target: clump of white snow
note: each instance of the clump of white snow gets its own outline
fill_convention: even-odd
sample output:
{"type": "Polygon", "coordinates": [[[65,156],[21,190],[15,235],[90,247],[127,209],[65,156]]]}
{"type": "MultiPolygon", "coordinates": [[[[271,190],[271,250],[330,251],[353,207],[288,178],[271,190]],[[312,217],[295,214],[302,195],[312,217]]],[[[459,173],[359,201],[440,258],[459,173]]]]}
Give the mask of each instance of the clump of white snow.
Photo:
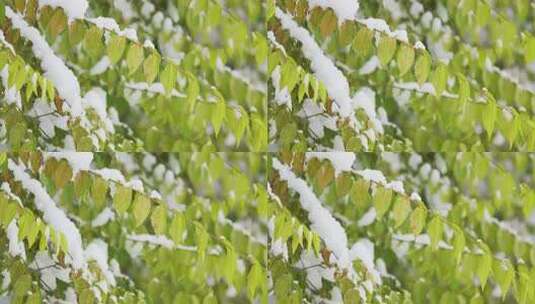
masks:
{"type": "MultiPolygon", "coordinates": [[[[32,49],[36,57],[41,60],[41,67],[44,72],[44,76],[52,82],[58,91],[59,95],[68,103],[70,113],[75,117],[82,116],[83,112],[80,94],[80,86],[76,77],[73,72],[69,69],[61,59],[55,55],[53,51],[44,38],[36,28],[29,26],[25,20],[18,14],[12,11],[10,7],[6,6],[6,15],[11,21],[13,27],[19,30],[21,35],[32,42],[32,49]]],[[[39,2],[56,3],[68,3],[65,1],[55,1],[49,0],[39,2]]],[[[78,2],[83,2],[88,3],[85,1],[67,1],[74,5],[78,2]]]]}
{"type": "Polygon", "coordinates": [[[356,158],[355,154],[351,152],[309,152],[305,153],[307,161],[313,158],[317,158],[321,160],[326,159],[330,161],[335,171],[335,175],[338,175],[340,173],[352,170],[352,166],[356,158]]]}
{"type": "Polygon", "coordinates": [[[312,8],[318,6],[324,8],[324,9],[331,8],[337,16],[339,24],[347,20],[355,20],[359,8],[359,4],[358,0],[308,0],[309,6],[312,8]]]}
{"type": "Polygon", "coordinates": [[[40,182],[32,178],[29,174],[25,172],[26,169],[24,165],[18,165],[12,160],[8,158],[8,168],[12,171],[14,179],[20,182],[25,189],[34,195],[34,202],[37,209],[42,212],[44,221],[57,231],[62,233],[66,237],[68,254],[66,258],[72,265],[75,269],[82,270],[87,269],[87,265],[84,254],[81,235],[75,224],[67,217],[63,210],[57,207],[54,201],[43,187],[40,182]]]}
{"type": "Polygon", "coordinates": [[[89,6],[88,2],[85,0],[39,0],[39,8],[45,6],[49,6],[62,8],[71,22],[74,19],[83,19],[87,10],[89,6]]]}
{"type": "Polygon", "coordinates": [[[299,178],[286,166],[281,163],[276,159],[273,159],[273,168],[277,170],[281,179],[287,182],[288,187],[299,194],[300,201],[302,208],[308,212],[308,217],[311,223],[311,229],[317,233],[322,239],[328,249],[332,252],[335,257],[335,262],[340,268],[347,269],[351,268],[347,244],[348,242],[346,232],[342,226],[322,204],[311,189],[310,189],[305,181],[299,178]]]}

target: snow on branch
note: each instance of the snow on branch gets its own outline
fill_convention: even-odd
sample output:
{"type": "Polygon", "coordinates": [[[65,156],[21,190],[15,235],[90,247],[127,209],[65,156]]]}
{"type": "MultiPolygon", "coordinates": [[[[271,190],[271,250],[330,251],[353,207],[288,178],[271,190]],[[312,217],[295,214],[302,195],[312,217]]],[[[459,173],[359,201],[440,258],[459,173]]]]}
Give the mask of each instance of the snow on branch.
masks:
{"type": "Polygon", "coordinates": [[[43,220],[53,228],[64,235],[67,241],[67,256],[74,269],[81,270],[87,269],[87,262],[84,255],[84,251],[80,232],[76,226],[66,215],[64,211],[57,207],[55,202],[43,187],[40,182],[32,178],[29,174],[25,172],[25,166],[16,164],[13,160],[8,159],[8,167],[12,172],[15,180],[20,182],[25,189],[34,195],[34,202],[37,209],[43,213],[43,220]]]}
{"type": "Polygon", "coordinates": [[[346,233],[342,226],[331,214],[328,209],[322,206],[321,202],[309,187],[305,181],[299,178],[287,167],[274,158],[273,161],[273,168],[277,170],[281,179],[287,182],[289,188],[293,190],[299,194],[302,208],[308,211],[308,217],[311,222],[311,229],[315,231],[323,240],[327,248],[335,255],[337,264],[340,268],[345,269],[351,268],[351,264],[348,247],[348,241],[346,233]]]}
{"type": "Polygon", "coordinates": [[[88,2],[85,0],[39,0],[39,9],[45,6],[58,7],[63,9],[70,20],[83,18],[89,6],[88,2]]]}
{"type": "Polygon", "coordinates": [[[321,160],[326,159],[330,161],[334,168],[336,176],[337,175],[342,172],[347,171],[351,171],[352,166],[356,158],[355,153],[349,152],[306,152],[305,155],[307,161],[313,158],[317,158],[321,160]]]}
{"type": "Polygon", "coordinates": [[[52,81],[58,92],[61,97],[66,100],[70,108],[69,111],[75,118],[83,115],[82,99],[80,95],[80,85],[75,75],[65,64],[60,58],[55,55],[53,50],[48,44],[45,39],[36,28],[32,27],[18,14],[13,11],[10,7],[6,6],[6,15],[11,21],[14,28],[19,30],[21,35],[32,42],[32,49],[34,53],[41,61],[41,66],[44,71],[44,76],[52,81]]]}
{"type": "Polygon", "coordinates": [[[343,74],[326,55],[307,30],[301,27],[293,20],[291,16],[287,14],[277,7],[275,14],[280,21],[283,28],[287,30],[293,38],[301,42],[302,46],[303,55],[311,61],[311,67],[318,79],[322,81],[327,89],[330,96],[334,99],[338,109],[336,109],[343,118],[355,115],[351,105],[351,99],[349,95],[349,83],[343,74]]]}
{"type": "Polygon", "coordinates": [[[359,8],[359,4],[358,0],[308,0],[309,6],[314,7],[318,6],[324,8],[331,8],[338,17],[338,22],[341,23],[347,20],[355,20],[359,8]]]}

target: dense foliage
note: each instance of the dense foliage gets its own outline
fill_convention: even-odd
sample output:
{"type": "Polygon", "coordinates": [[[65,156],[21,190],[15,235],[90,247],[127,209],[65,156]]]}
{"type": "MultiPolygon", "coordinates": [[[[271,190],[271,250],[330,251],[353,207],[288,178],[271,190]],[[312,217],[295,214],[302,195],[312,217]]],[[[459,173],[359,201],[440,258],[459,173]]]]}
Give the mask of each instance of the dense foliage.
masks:
{"type": "Polygon", "coordinates": [[[197,303],[248,303],[255,299],[267,299],[265,222],[268,200],[264,182],[265,158],[257,155],[202,153],[158,154],[94,153],[32,153],[1,154],[0,227],[0,302],[17,303],[197,303]]]}
{"type": "Polygon", "coordinates": [[[267,139],[265,97],[265,64],[267,60],[267,40],[263,32],[264,16],[261,2],[221,1],[212,0],[142,1],[84,1],[9,0],[0,2],[1,13],[0,65],[3,95],[0,110],[2,129],[0,136],[2,146],[17,151],[35,149],[93,151],[112,150],[127,151],[197,151],[208,145],[220,150],[265,151],[267,139]]]}
{"type": "Polygon", "coordinates": [[[435,1],[401,0],[367,1],[273,0],[267,11],[270,50],[268,71],[271,77],[269,83],[270,142],[275,150],[316,151],[329,149],[355,151],[467,151],[511,150],[533,151],[535,143],[533,112],[535,67],[534,7],[531,1],[448,0],[435,1]]]}
{"type": "Polygon", "coordinates": [[[273,205],[273,216],[271,220],[268,262],[274,288],[273,296],[278,302],[303,303],[532,303],[535,299],[535,263],[534,216],[535,212],[534,159],[533,154],[511,153],[480,154],[475,152],[455,153],[399,154],[331,153],[284,153],[272,155],[269,173],[270,199],[273,205]]]}
{"type": "Polygon", "coordinates": [[[369,303],[459,303],[535,303],[535,155],[525,152],[535,150],[535,2],[527,0],[0,0],[0,304],[9,303],[291,303],[369,303]]]}

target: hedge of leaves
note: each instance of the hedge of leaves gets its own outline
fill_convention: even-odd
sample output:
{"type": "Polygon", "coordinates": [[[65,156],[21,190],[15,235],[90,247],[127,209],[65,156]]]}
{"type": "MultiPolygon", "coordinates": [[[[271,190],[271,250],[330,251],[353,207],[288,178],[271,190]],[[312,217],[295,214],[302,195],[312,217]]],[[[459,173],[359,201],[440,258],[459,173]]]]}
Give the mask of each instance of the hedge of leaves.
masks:
{"type": "Polygon", "coordinates": [[[265,225],[263,221],[267,214],[267,194],[263,180],[265,166],[263,157],[208,153],[160,154],[121,154],[95,153],[90,167],[79,169],[80,163],[71,163],[72,157],[83,157],[74,153],[67,156],[63,154],[32,152],[21,154],[2,154],[2,186],[0,194],[1,217],[0,264],[2,294],[7,291],[12,303],[39,303],[56,299],[82,303],[186,303],[249,302],[256,298],[261,299],[267,296],[265,225]],[[52,213],[42,201],[45,196],[51,198],[79,232],[87,263],[86,267],[76,267],[74,245],[70,236],[65,235],[65,226],[58,226],[58,215],[52,213]],[[32,187],[25,182],[30,178],[35,181],[32,187]],[[101,255],[91,255],[94,246],[101,255]],[[15,173],[18,167],[26,176],[15,173]],[[116,177],[124,173],[124,180],[116,177]],[[9,233],[14,228],[15,236],[9,233]]]}
{"type": "Polygon", "coordinates": [[[229,3],[225,7],[218,1],[142,1],[128,1],[129,14],[108,1],[90,1],[90,10],[97,18],[69,18],[62,7],[40,6],[38,0],[10,1],[1,4],[3,10],[13,11],[39,32],[54,51],[76,75],[84,94],[97,87],[105,91],[104,117],[107,111],[115,130],[103,127],[102,114],[90,107],[83,118],[73,117],[65,108],[65,101],[49,78],[42,74],[40,61],[32,49],[32,45],[13,25],[10,16],[2,16],[2,29],[6,40],[0,44],[0,69],[8,68],[4,90],[12,89],[11,94],[20,95],[20,104],[2,104],[0,111],[3,124],[2,142],[13,150],[62,149],[87,151],[112,149],[122,151],[197,151],[204,146],[213,146],[221,150],[265,151],[267,131],[265,120],[265,73],[261,67],[267,60],[267,40],[262,31],[263,24],[262,3],[229,3]],[[43,131],[43,121],[66,119],[66,126],[57,130],[43,131]],[[103,26],[98,22],[101,17],[113,18],[121,27],[103,26]],[[238,15],[244,8],[248,12],[246,20],[238,15]]]}
{"type": "Polygon", "coordinates": [[[268,29],[271,33],[269,104],[271,130],[269,142],[282,150],[309,151],[330,149],[354,151],[400,150],[435,151],[495,150],[532,151],[535,143],[533,113],[533,69],[529,67],[535,60],[535,38],[533,32],[532,5],[527,0],[514,2],[477,0],[453,1],[359,1],[358,19],[340,19],[330,6],[319,1],[277,0],[268,9],[268,29]],[[363,96],[357,93],[370,93],[385,131],[375,135],[373,119],[365,107],[354,106],[358,124],[352,127],[351,118],[336,116],[336,99],[317,81],[318,66],[314,67],[311,56],[307,55],[303,43],[282,24],[276,10],[286,14],[311,35],[317,44],[347,79],[354,104],[362,103],[363,96]],[[284,103],[277,97],[287,93],[290,97],[284,103]],[[325,131],[317,132],[317,124],[322,124],[325,131]],[[407,37],[397,34],[398,29],[405,31],[407,37]]]}
{"type": "Polygon", "coordinates": [[[533,290],[535,255],[532,218],[535,207],[533,201],[533,154],[486,154],[466,152],[458,153],[398,154],[390,153],[376,154],[356,153],[353,167],[338,171],[336,163],[342,153],[288,153],[274,154],[270,161],[269,182],[273,207],[273,228],[270,232],[269,263],[276,301],[295,303],[311,302],[346,303],[531,303],[535,298],[533,290]],[[296,186],[294,178],[300,179],[345,230],[350,253],[355,253],[349,268],[339,267],[340,256],[335,255],[341,250],[329,245],[329,239],[341,237],[330,233],[316,244],[312,241],[328,218],[310,213],[303,200],[310,201],[311,195],[296,186]],[[311,235],[306,227],[316,229],[311,235]],[[283,171],[288,169],[294,177],[283,171]]]}

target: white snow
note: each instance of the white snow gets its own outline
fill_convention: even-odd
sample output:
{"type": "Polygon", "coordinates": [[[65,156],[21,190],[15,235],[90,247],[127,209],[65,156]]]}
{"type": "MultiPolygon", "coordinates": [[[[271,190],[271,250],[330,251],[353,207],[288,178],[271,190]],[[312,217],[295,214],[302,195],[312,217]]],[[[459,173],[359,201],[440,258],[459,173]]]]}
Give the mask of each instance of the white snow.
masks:
{"type": "Polygon", "coordinates": [[[24,188],[34,195],[34,202],[37,209],[42,212],[44,221],[57,231],[62,233],[66,237],[68,254],[65,259],[70,262],[75,269],[82,270],[87,268],[87,264],[83,254],[82,239],[79,231],[76,226],[66,215],[61,209],[57,207],[54,201],[43,187],[40,182],[32,178],[29,174],[25,172],[26,169],[24,165],[18,165],[12,160],[8,158],[8,168],[12,171],[14,179],[20,182],[24,188]]]}
{"type": "Polygon", "coordinates": [[[397,181],[387,182],[387,179],[381,171],[372,169],[366,169],[362,170],[354,171],[366,180],[382,185],[388,189],[392,189],[393,191],[401,194],[405,193],[403,184],[401,181],[397,181]]]}
{"type": "Polygon", "coordinates": [[[426,50],[425,46],[421,41],[417,41],[414,46],[415,49],[419,49],[426,50]]]}
{"type": "Polygon", "coordinates": [[[108,133],[114,133],[115,131],[113,123],[109,117],[107,111],[107,93],[103,89],[98,87],[93,87],[84,97],[84,107],[87,109],[92,108],[96,113],[99,117],[105,128],[108,133]]]}
{"type": "MultiPolygon", "coordinates": [[[[60,96],[65,100],[69,107],[69,111],[73,117],[77,117],[82,116],[83,112],[80,94],[80,86],[76,77],[73,72],[69,69],[61,59],[55,55],[53,51],[44,38],[36,28],[29,26],[23,18],[18,14],[12,11],[10,7],[6,7],[6,16],[11,20],[13,28],[18,29],[21,35],[32,42],[32,49],[36,57],[41,60],[41,67],[44,72],[44,76],[52,82],[56,88],[60,96]]],[[[73,6],[82,5],[84,2],[87,6],[87,1],[57,1],[50,0],[46,1],[40,1],[40,4],[44,2],[51,3],[55,3],[61,5],[69,3],[73,6]]]]}
{"type": "Polygon", "coordinates": [[[424,11],[424,8],[422,4],[416,0],[413,0],[411,4],[410,11],[410,13],[413,17],[418,18],[420,14],[424,11]]]}
{"type": "Polygon", "coordinates": [[[383,33],[395,39],[399,40],[403,42],[408,43],[408,33],[404,30],[398,30],[392,31],[386,21],[382,19],[374,18],[368,18],[364,19],[357,20],[368,28],[374,31],[378,31],[383,33]]]}
{"type": "Polygon", "coordinates": [[[115,213],[109,208],[107,207],[92,220],[91,225],[94,228],[99,227],[104,225],[115,218],[115,213]]]}
{"type": "Polygon", "coordinates": [[[90,70],[90,75],[94,76],[99,75],[103,73],[109,68],[111,63],[109,57],[107,56],[103,56],[90,70]]]}
{"type": "Polygon", "coordinates": [[[59,160],[64,159],[69,163],[69,165],[73,171],[73,177],[81,170],[86,171],[90,170],[91,165],[93,158],[93,152],[43,152],[44,159],[50,158],[54,158],[59,160]]]}
{"type": "Polygon", "coordinates": [[[355,172],[365,179],[369,181],[370,181],[384,185],[387,183],[385,177],[382,172],[378,170],[368,169],[363,169],[365,170],[360,170],[355,172]]]}
{"type": "Polygon", "coordinates": [[[95,239],[88,245],[85,251],[85,256],[88,261],[94,260],[97,264],[101,271],[101,272],[106,280],[111,286],[115,286],[116,282],[115,278],[108,264],[108,245],[103,240],[99,239],[95,239]]]}
{"type": "Polygon", "coordinates": [[[36,98],[33,104],[33,106],[28,113],[31,116],[36,117],[39,121],[39,126],[45,134],[51,138],[55,136],[55,129],[56,127],[63,130],[68,130],[68,117],[57,115],[59,114],[53,113],[54,109],[51,107],[51,103],[44,101],[40,98],[36,98]]]}
{"type": "Polygon", "coordinates": [[[319,258],[311,251],[304,251],[301,256],[300,260],[293,266],[295,267],[303,269],[306,271],[306,279],[313,287],[317,289],[321,289],[323,285],[322,280],[326,280],[331,282],[335,282],[335,268],[331,267],[321,267],[316,265],[320,265],[324,262],[319,258]]]}
{"type": "Polygon", "coordinates": [[[321,103],[315,102],[308,98],[304,102],[301,110],[297,113],[298,117],[305,118],[308,120],[308,126],[314,135],[321,139],[324,135],[324,127],[333,130],[338,130],[335,118],[324,113],[325,111],[321,103]]]}
{"type": "Polygon", "coordinates": [[[85,0],[39,0],[39,9],[46,5],[51,6],[55,8],[58,7],[63,9],[71,22],[74,19],[83,19],[87,10],[89,6],[88,2],[85,0]]]}
{"type": "Polygon", "coordinates": [[[26,258],[26,254],[25,250],[24,243],[18,239],[19,229],[15,219],[13,219],[7,227],[6,232],[7,237],[9,241],[9,245],[8,248],[9,254],[13,257],[20,256],[24,261],[26,258]]]}
{"type": "Polygon", "coordinates": [[[405,11],[401,7],[397,0],[383,0],[383,7],[387,10],[394,21],[397,21],[405,15],[405,11]]]}
{"type": "Polygon", "coordinates": [[[170,249],[174,248],[175,246],[174,242],[163,235],[162,235],[137,234],[139,235],[129,235],[127,238],[130,240],[139,242],[143,242],[164,247],[170,249]]]}
{"type": "Polygon", "coordinates": [[[280,66],[277,66],[273,71],[271,75],[271,79],[274,89],[274,98],[272,99],[276,104],[281,105],[286,105],[291,111],[292,107],[292,103],[291,96],[289,92],[287,87],[285,87],[281,88],[280,79],[281,79],[280,66]]]}
{"type": "Polygon", "coordinates": [[[128,0],[114,0],[113,3],[117,10],[121,12],[123,16],[123,18],[127,21],[134,17],[135,17],[136,14],[131,4],[128,0]]]}
{"type": "Polygon", "coordinates": [[[412,169],[416,170],[418,167],[422,162],[422,156],[416,153],[412,153],[410,157],[409,158],[409,165],[412,169]]]}
{"type": "Polygon", "coordinates": [[[374,207],[372,207],[358,220],[357,224],[359,227],[363,227],[367,226],[371,224],[375,221],[376,217],[376,211],[374,207]]]}
{"type": "Polygon", "coordinates": [[[358,0],[308,0],[309,6],[311,8],[318,6],[324,8],[324,9],[331,8],[337,16],[339,24],[347,20],[355,20],[359,8],[359,4],[358,0]]]}
{"type": "Polygon", "coordinates": [[[347,269],[351,268],[349,253],[347,246],[347,236],[343,227],[322,204],[311,189],[310,189],[305,181],[299,178],[286,166],[281,163],[276,159],[273,159],[273,168],[278,171],[280,178],[288,183],[288,187],[299,194],[301,206],[308,212],[308,217],[311,223],[310,228],[317,233],[323,240],[327,248],[334,254],[336,263],[340,268],[347,269]]]}
{"type": "Polygon", "coordinates": [[[378,57],[374,55],[359,69],[359,74],[362,75],[368,75],[376,71],[379,66],[380,66],[380,62],[378,57]]]}
{"type": "Polygon", "coordinates": [[[120,36],[126,37],[126,38],[137,43],[138,39],[136,30],[130,28],[126,28],[123,30],[121,30],[115,19],[106,17],[99,17],[95,18],[91,18],[85,19],[94,24],[99,28],[108,30],[113,32],[120,36]]]}
{"type": "MultiPolygon", "coordinates": [[[[358,108],[363,109],[377,131],[379,133],[384,133],[382,122],[378,119],[377,114],[375,108],[375,99],[376,93],[369,87],[361,87],[354,95],[352,99],[352,104],[354,108],[358,108]]],[[[374,137],[372,135],[368,137],[374,137]]]]}
{"type": "Polygon", "coordinates": [[[352,261],[356,259],[361,260],[368,271],[372,276],[373,281],[381,285],[381,280],[380,273],[376,270],[374,262],[374,244],[368,239],[361,239],[353,245],[350,251],[350,258],[352,261]]]}
{"type": "Polygon", "coordinates": [[[280,21],[284,29],[288,30],[291,36],[302,43],[302,51],[304,56],[311,61],[311,68],[318,79],[323,82],[330,96],[334,99],[335,103],[334,110],[338,112],[342,118],[355,116],[351,106],[351,99],[349,95],[349,85],[347,80],[344,75],[323,52],[314,39],[307,30],[301,27],[293,20],[291,16],[285,13],[281,9],[276,8],[275,14],[280,21]]]}
{"type": "Polygon", "coordinates": [[[22,100],[20,92],[16,90],[15,86],[11,87],[8,88],[9,80],[9,73],[8,64],[7,66],[6,64],[0,73],[3,88],[7,88],[4,92],[3,96],[2,96],[8,104],[16,104],[17,108],[22,109],[22,100]]]}
{"type": "Polygon", "coordinates": [[[307,162],[312,158],[317,158],[321,160],[326,159],[330,161],[335,171],[335,175],[338,175],[340,173],[352,170],[352,166],[356,158],[355,153],[349,152],[307,152],[305,154],[307,162]]]}
{"type": "Polygon", "coordinates": [[[69,274],[70,274],[70,269],[62,267],[55,261],[50,257],[47,251],[40,251],[36,253],[35,258],[29,266],[32,269],[39,271],[41,280],[45,283],[47,287],[54,291],[57,287],[57,279],[67,283],[71,282],[69,274]]]}

